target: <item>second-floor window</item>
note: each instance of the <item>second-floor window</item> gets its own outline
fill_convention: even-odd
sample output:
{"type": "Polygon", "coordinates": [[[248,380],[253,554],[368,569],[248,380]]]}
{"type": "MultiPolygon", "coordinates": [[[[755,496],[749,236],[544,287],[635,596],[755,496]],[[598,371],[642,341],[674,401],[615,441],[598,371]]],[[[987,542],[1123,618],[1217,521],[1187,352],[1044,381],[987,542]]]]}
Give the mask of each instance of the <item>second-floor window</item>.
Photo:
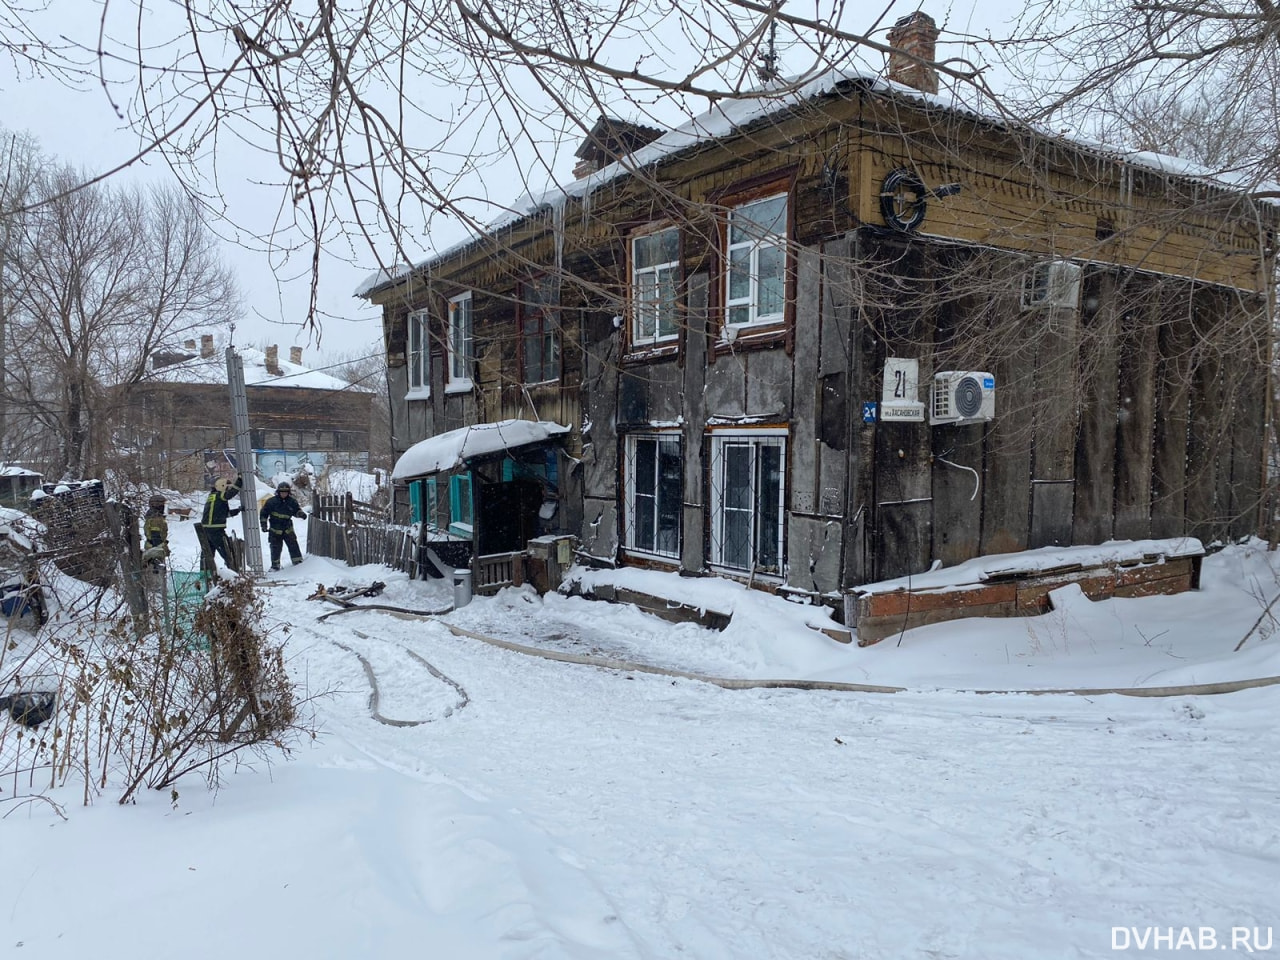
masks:
{"type": "Polygon", "coordinates": [[[408,317],[408,395],[424,397],[429,395],[430,350],[429,341],[428,312],[423,310],[410,313],[408,317]]]}
{"type": "Polygon", "coordinates": [[[560,345],[558,325],[558,301],[557,288],[553,277],[545,276],[525,285],[520,324],[523,373],[523,382],[529,384],[557,380],[560,376],[560,345]]]}
{"type": "Polygon", "coordinates": [[[472,297],[469,292],[450,299],[448,306],[448,328],[447,335],[448,357],[448,378],[447,389],[452,390],[469,390],[472,386],[472,372],[474,360],[474,333],[472,309],[472,297]]]}
{"type": "Polygon", "coordinates": [[[674,227],[632,238],[632,318],[631,341],[633,347],[642,347],[675,340],[678,332],[677,325],[676,296],[679,274],[679,230],[674,227]]]}
{"type": "Polygon", "coordinates": [[[783,193],[751,201],[732,208],[727,217],[725,289],[726,325],[736,328],[759,324],[781,323],[784,319],[786,282],[788,197],[783,193]]]}

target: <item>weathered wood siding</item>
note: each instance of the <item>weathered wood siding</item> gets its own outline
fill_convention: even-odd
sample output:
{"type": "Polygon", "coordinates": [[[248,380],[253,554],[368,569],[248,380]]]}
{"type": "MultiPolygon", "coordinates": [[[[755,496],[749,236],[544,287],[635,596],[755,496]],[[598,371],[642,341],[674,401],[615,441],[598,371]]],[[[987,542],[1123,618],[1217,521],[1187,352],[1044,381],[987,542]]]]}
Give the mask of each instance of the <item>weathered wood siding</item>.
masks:
{"type": "Polygon", "coordinates": [[[787,424],[786,588],[827,595],[865,582],[1029,547],[1194,533],[1209,540],[1252,530],[1261,490],[1269,261],[1263,252],[1258,212],[1225,191],[1108,159],[1072,146],[854,86],[678,154],[650,169],[530,214],[373,296],[382,307],[394,398],[405,395],[405,324],[410,308],[433,311],[431,398],[394,404],[395,451],[443,429],[513,416],[559,421],[573,428],[563,502],[575,512],[584,553],[604,562],[623,561],[624,441],[629,431],[676,429],[684,442],[680,556],[636,559],[696,574],[709,571],[710,432],[731,425],[787,424]],[[749,331],[736,343],[724,339],[720,221],[736,192],[789,183],[792,245],[785,330],[749,331]],[[917,359],[923,401],[936,370],[989,370],[997,382],[996,418],[988,424],[864,423],[862,405],[880,399],[886,358],[917,359]],[[675,345],[628,354],[627,238],[639,227],[676,224],[681,230],[681,331],[675,345]],[[522,281],[543,269],[560,278],[561,378],[554,384],[521,384],[517,315],[522,281]],[[444,392],[444,321],[447,297],[471,289],[477,353],[474,391],[463,396],[444,392]],[[956,183],[958,192],[929,198],[925,221],[911,234],[887,225],[880,208],[884,176],[905,167],[931,187],[956,183]],[[1085,268],[1080,305],[1024,310],[1021,290],[1029,268],[1049,258],[1070,259],[1085,268]]]}

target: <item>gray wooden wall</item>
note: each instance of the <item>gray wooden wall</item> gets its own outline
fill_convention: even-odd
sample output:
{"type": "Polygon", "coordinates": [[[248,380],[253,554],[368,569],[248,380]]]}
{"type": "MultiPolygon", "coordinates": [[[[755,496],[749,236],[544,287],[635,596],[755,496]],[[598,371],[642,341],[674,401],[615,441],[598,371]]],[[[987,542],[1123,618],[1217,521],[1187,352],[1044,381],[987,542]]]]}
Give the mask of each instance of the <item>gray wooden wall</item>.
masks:
{"type": "Polygon", "coordinates": [[[622,357],[621,335],[609,324],[589,325],[583,393],[583,550],[592,557],[615,558],[620,547],[621,438],[627,431],[681,420],[685,452],[682,569],[706,571],[707,423],[766,421],[788,423],[787,585],[822,594],[988,554],[1048,546],[1191,534],[1207,540],[1245,535],[1257,527],[1266,387],[1265,305],[1183,279],[1091,268],[1087,270],[1079,309],[1022,310],[1020,283],[1029,261],[1008,255],[891,238],[866,230],[800,251],[796,259],[794,341],[709,356],[707,275],[699,273],[687,285],[687,324],[677,356],[634,363],[622,357]],[[997,415],[991,423],[966,425],[863,423],[862,402],[879,400],[885,357],[917,358],[924,401],[935,369],[990,370],[997,379],[997,415]]]}

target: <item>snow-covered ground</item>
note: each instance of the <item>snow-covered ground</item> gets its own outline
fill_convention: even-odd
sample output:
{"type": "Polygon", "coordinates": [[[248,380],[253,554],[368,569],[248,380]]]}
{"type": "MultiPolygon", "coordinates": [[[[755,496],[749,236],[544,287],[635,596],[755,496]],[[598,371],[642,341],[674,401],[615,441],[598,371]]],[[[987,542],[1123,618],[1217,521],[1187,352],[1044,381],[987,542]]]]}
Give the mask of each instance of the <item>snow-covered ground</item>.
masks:
{"type": "MultiPolygon", "coordinates": [[[[240,768],[212,795],[196,780],[123,809],[105,800],[86,809],[68,792],[65,822],[41,805],[16,805],[0,781],[0,956],[131,958],[594,958],[964,958],[1169,957],[1212,944],[1219,956],[1280,956],[1280,753],[1275,721],[1280,686],[1216,696],[1157,698],[970,693],[965,690],[1160,685],[1280,675],[1280,648],[1267,617],[1238,653],[1233,650],[1280,589],[1265,551],[1238,546],[1206,560],[1203,591],[1178,597],[1093,603],[1063,595],[1063,611],[1031,620],[968,620],[916,630],[865,649],[836,643],[804,625],[814,610],[746,593],[724,633],[667,624],[629,608],[511,590],[442,618],[465,630],[548,650],[623,659],[721,677],[838,680],[909,687],[896,695],[783,689],[730,690],[690,679],[556,662],[450,633],[442,623],[361,612],[315,621],[337,607],[305,599],[317,587],[388,582],[380,602],[425,610],[448,603],[446,585],[410,581],[384,568],[351,569],[314,556],[270,582],[269,613],[288,634],[291,670],[314,702],[321,734],[286,762],[240,768]],[[380,716],[416,725],[392,726],[370,718],[368,685],[359,653],[378,676],[380,716]]],[[[172,524],[175,566],[195,566],[190,524],[172,524]]]]}

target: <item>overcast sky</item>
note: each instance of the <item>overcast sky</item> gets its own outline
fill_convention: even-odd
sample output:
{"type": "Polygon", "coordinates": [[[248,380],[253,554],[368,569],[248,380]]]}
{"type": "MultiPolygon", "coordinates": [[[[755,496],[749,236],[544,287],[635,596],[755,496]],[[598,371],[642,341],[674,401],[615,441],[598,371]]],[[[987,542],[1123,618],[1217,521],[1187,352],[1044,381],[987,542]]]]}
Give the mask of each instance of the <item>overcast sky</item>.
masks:
{"type": "MultiPolygon", "coordinates": [[[[255,158],[247,157],[243,179],[223,182],[234,223],[258,230],[256,237],[227,221],[211,224],[222,239],[222,256],[236,272],[246,300],[246,316],[235,332],[236,341],[252,345],[262,342],[305,346],[308,364],[315,358],[315,346],[301,326],[310,292],[306,251],[293,262],[272,263],[260,239],[269,232],[279,203],[277,192],[253,186],[255,158]]],[[[23,79],[20,83],[0,73],[1,122],[11,130],[29,132],[37,138],[43,151],[59,160],[97,173],[124,161],[136,152],[138,139],[117,119],[104,93],[94,88],[73,92],[52,79],[23,79]]],[[[377,310],[351,295],[362,279],[373,270],[371,254],[355,247],[366,259],[352,263],[351,249],[340,249],[322,265],[320,309],[324,315],[321,351],[328,357],[359,352],[375,352],[382,347],[377,310]]],[[[172,183],[174,176],[161,157],[153,156],[120,175],[120,180],[137,183],[172,183]]]]}
{"type": "MultiPolygon", "coordinates": [[[[227,202],[226,218],[210,224],[223,239],[223,255],[236,271],[245,294],[247,311],[235,334],[237,342],[304,346],[308,362],[319,362],[315,342],[302,327],[309,290],[310,251],[304,249],[291,257],[280,254],[280,235],[270,244],[274,224],[291,220],[291,211],[281,209],[282,188],[262,184],[282,179],[272,156],[223,134],[216,143],[219,195],[227,202]]],[[[51,79],[14,77],[12,70],[0,71],[0,123],[13,130],[27,130],[39,140],[43,152],[96,173],[125,161],[139,145],[95,82],[75,91],[51,79]]],[[[326,243],[320,270],[321,349],[324,357],[377,353],[382,347],[378,312],[352,293],[378,265],[364,238],[336,235],[326,243]]],[[[557,131],[545,126],[531,157],[498,157],[481,176],[484,182],[465,185],[465,192],[483,202],[502,205],[537,187],[532,177],[570,179],[572,145],[556,154],[546,143],[557,131]]],[[[97,36],[99,5],[53,0],[52,14],[57,20],[56,32],[84,39],[97,36]],[[84,19],[69,23],[68,11],[84,19]]],[[[418,258],[458,242],[466,233],[458,223],[433,220],[429,237],[408,235],[403,244],[409,256],[418,258]]],[[[984,25],[975,22],[975,5],[961,1],[959,5],[927,10],[952,33],[980,32],[984,25]]],[[[143,183],[172,181],[174,175],[156,155],[120,175],[122,180],[143,183]]],[[[884,25],[917,6],[912,2],[884,17],[884,25]]],[[[676,125],[682,118],[669,106],[661,120],[676,125]]],[[[477,150],[485,148],[483,125],[475,138],[477,150]]],[[[849,23],[850,29],[865,29],[870,25],[849,23]]],[[[571,144],[578,140],[572,129],[566,140],[571,144]]],[[[555,124],[555,111],[548,111],[548,123],[555,124]]],[[[963,51],[940,51],[940,57],[963,51]]]]}

